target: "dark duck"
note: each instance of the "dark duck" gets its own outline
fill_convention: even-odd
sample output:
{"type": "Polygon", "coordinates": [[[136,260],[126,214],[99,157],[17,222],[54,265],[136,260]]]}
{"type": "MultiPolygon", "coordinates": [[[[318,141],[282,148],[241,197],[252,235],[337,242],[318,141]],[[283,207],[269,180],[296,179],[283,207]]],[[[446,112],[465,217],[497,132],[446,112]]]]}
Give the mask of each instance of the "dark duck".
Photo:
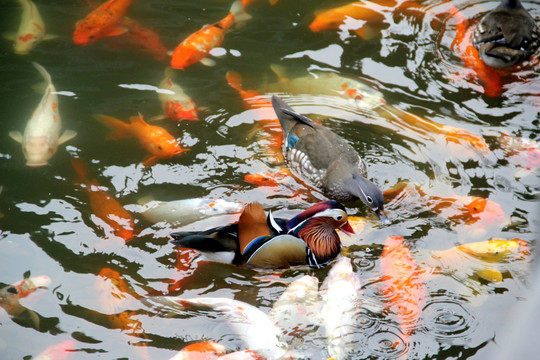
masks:
{"type": "Polygon", "coordinates": [[[337,256],[342,248],[339,236],[335,230],[338,229],[349,234],[355,233],[348,222],[346,210],[338,201],[328,200],[317,203],[289,220],[273,217],[271,213],[267,216],[260,203],[253,203],[246,205],[237,223],[227,225],[203,231],[179,232],[171,234],[173,244],[180,247],[192,248],[200,251],[213,252],[231,251],[235,253],[233,263],[239,265],[247,265],[266,268],[285,268],[296,265],[307,265],[317,268],[325,266],[337,256]]]}
{"type": "Polygon", "coordinates": [[[485,63],[490,66],[499,68],[513,65],[521,60],[529,57],[537,50],[540,45],[540,28],[536,25],[534,20],[531,15],[527,12],[519,0],[502,0],[500,4],[493,10],[484,16],[474,29],[472,36],[472,43],[478,51],[480,56],[485,63]]]}
{"type": "Polygon", "coordinates": [[[383,223],[389,222],[384,213],[383,193],[376,185],[367,179],[367,166],[356,150],[344,139],[330,130],[306,117],[295,112],[281,99],[277,95],[272,95],[272,104],[283,130],[282,152],[291,170],[300,178],[309,182],[331,199],[343,202],[351,202],[361,200],[374,211],[383,223]]]}

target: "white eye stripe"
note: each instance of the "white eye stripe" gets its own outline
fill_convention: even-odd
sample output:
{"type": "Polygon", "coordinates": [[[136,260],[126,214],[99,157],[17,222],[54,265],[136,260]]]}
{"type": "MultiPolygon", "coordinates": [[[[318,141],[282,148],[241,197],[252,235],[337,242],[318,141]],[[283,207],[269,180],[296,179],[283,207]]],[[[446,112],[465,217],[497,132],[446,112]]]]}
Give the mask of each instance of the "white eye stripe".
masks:
{"type": "Polygon", "coordinates": [[[314,215],[313,217],[331,217],[336,218],[339,216],[346,216],[346,214],[343,210],[337,209],[327,209],[314,215]]]}

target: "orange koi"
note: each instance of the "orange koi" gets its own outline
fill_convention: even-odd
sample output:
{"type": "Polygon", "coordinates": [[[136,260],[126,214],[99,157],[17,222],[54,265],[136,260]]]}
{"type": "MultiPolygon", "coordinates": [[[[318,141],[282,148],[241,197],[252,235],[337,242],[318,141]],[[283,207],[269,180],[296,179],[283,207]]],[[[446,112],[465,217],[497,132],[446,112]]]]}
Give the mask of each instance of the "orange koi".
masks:
{"type": "Polygon", "coordinates": [[[125,16],[121,24],[121,25],[127,29],[127,32],[117,38],[119,44],[131,48],[138,50],[153,57],[156,60],[161,61],[168,58],[168,51],[162,42],[158,33],[150,29],[145,27],[136,21],[125,16]]]}
{"type": "Polygon", "coordinates": [[[415,330],[427,295],[427,290],[420,277],[420,269],[411,255],[410,250],[403,245],[404,237],[396,236],[391,236],[386,239],[381,258],[381,267],[385,278],[384,282],[391,295],[390,303],[387,308],[397,314],[402,332],[405,337],[409,337],[415,330]]]}
{"type": "Polygon", "coordinates": [[[79,178],[78,181],[82,183],[88,194],[91,208],[94,215],[105,222],[113,231],[114,235],[124,239],[126,243],[133,239],[134,235],[134,220],[130,213],[125,210],[118,200],[117,200],[101,189],[99,184],[96,179],[89,179],[88,174],[88,166],[80,159],[71,158],[72,165],[79,178]]]}
{"type": "Polygon", "coordinates": [[[455,38],[451,45],[451,50],[457,52],[466,67],[470,68],[475,72],[476,78],[483,87],[485,95],[491,97],[497,97],[501,95],[503,89],[502,84],[502,75],[500,71],[486,65],[480,57],[478,51],[473,45],[471,39],[471,35],[474,27],[469,25],[469,20],[464,18],[460,11],[450,4],[449,4],[453,12],[455,12],[458,22],[456,25],[456,33],[455,38]]]}
{"type": "Polygon", "coordinates": [[[122,25],[125,15],[128,9],[135,0],[109,0],[91,12],[82,20],[77,23],[73,34],[73,42],[77,45],[86,45],[105,37],[117,36],[123,34],[128,30],[122,25]]]}
{"type": "Polygon", "coordinates": [[[270,100],[261,96],[256,90],[244,90],[242,84],[242,78],[240,74],[235,72],[229,71],[226,75],[226,79],[229,85],[238,92],[243,101],[244,106],[248,109],[255,111],[257,123],[264,132],[268,135],[264,138],[270,143],[264,148],[268,150],[266,155],[276,163],[283,163],[283,155],[281,149],[283,138],[283,132],[279,122],[274,111],[270,100]]]}
{"type": "Polygon", "coordinates": [[[51,346],[47,348],[42,352],[36,356],[31,359],[38,360],[52,360],[50,359],[59,360],[66,360],[72,358],[73,353],[76,349],[76,345],[74,341],[70,340],[67,340],[51,346]]]}
{"type": "Polygon", "coordinates": [[[158,126],[152,126],[145,122],[140,112],[139,115],[130,118],[130,123],[126,123],[113,117],[102,115],[97,115],[97,119],[109,127],[112,131],[108,138],[111,139],[118,139],[130,137],[134,137],[138,139],[143,148],[153,155],[143,162],[143,166],[151,166],[161,159],[167,159],[190,150],[182,148],[171,134],[163,128],[158,126]]]}
{"type": "Polygon", "coordinates": [[[340,29],[342,25],[346,25],[348,30],[352,31],[365,40],[368,40],[380,36],[381,30],[388,26],[384,22],[387,13],[399,13],[411,8],[420,8],[421,6],[413,1],[405,1],[400,3],[395,0],[374,0],[372,1],[363,1],[355,2],[342,6],[323,11],[317,14],[314,20],[310,23],[309,27],[311,31],[316,33],[327,30],[336,30],[340,29]],[[360,28],[356,27],[355,20],[362,20],[360,28]],[[352,23],[349,29],[348,23],[352,23]]]}
{"type": "Polygon", "coordinates": [[[280,180],[291,175],[290,171],[286,168],[282,168],[278,171],[273,173],[262,173],[248,174],[244,176],[244,180],[257,186],[272,186],[277,187],[280,180]]]}
{"type": "MultiPolygon", "coordinates": [[[[252,4],[258,1],[259,0],[241,0],[241,3],[244,8],[246,8],[252,4]]],[[[279,0],[268,0],[268,1],[271,5],[275,5],[279,0]]]]}
{"type": "Polygon", "coordinates": [[[178,353],[173,357],[168,360],[205,360],[218,359],[218,356],[226,353],[227,349],[226,347],[220,344],[213,341],[205,341],[191,344],[186,346],[178,353]]]}
{"type": "Polygon", "coordinates": [[[239,18],[247,18],[248,15],[243,12],[243,8],[240,0],[236,0],[231,7],[230,11],[225,18],[213,24],[204,27],[189,36],[177,46],[173,52],[170,64],[172,68],[179,69],[183,69],[204,59],[209,55],[210,50],[221,45],[223,42],[225,34],[234,23],[239,21],[239,18]]]}

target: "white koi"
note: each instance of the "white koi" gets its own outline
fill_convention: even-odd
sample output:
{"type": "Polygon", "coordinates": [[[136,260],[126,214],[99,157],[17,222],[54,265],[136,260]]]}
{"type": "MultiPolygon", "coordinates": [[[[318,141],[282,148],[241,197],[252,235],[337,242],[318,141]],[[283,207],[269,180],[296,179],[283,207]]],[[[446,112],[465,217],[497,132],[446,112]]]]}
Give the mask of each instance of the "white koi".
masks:
{"type": "Polygon", "coordinates": [[[361,308],[361,285],[360,280],[353,271],[350,258],[342,257],[338,262],[334,264],[327,277],[322,284],[320,292],[323,302],[321,312],[326,331],[326,335],[328,340],[328,350],[330,357],[336,360],[351,358],[349,353],[355,350],[351,347],[358,346],[357,342],[351,341],[357,328],[356,320],[358,312],[361,308]]]}
{"type": "Polygon", "coordinates": [[[26,165],[34,167],[46,165],[51,157],[56,153],[58,146],[75,137],[77,133],[71,130],[66,130],[60,136],[61,128],[61,118],[58,109],[58,98],[56,94],[56,90],[51,80],[50,74],[40,65],[34,62],[33,65],[41,74],[45,80],[47,85],[45,92],[40,102],[31,117],[26,126],[23,134],[17,131],[12,131],[8,134],[12,139],[22,144],[25,157],[27,161],[26,165]]]}
{"type": "Polygon", "coordinates": [[[237,202],[233,202],[221,199],[197,198],[177,200],[168,202],[162,201],[148,200],[143,198],[139,200],[139,204],[142,205],[142,215],[149,221],[155,223],[163,221],[171,224],[180,225],[186,225],[204,218],[218,215],[240,213],[243,209],[243,204],[237,202]]]}
{"type": "Polygon", "coordinates": [[[199,120],[198,115],[199,110],[193,100],[184,92],[183,88],[176,83],[172,81],[172,68],[166,68],[164,78],[159,85],[159,89],[167,91],[158,91],[158,97],[162,105],[165,114],[164,116],[176,121],[189,120],[195,121],[199,120]]]}
{"type": "Polygon", "coordinates": [[[45,32],[45,25],[35,4],[30,0],[17,0],[20,4],[22,8],[21,22],[16,34],[5,34],[4,37],[15,42],[14,45],[15,54],[24,55],[28,54],[40,41],[56,38],[54,35],[47,35],[45,32]]]}
{"type": "Polygon", "coordinates": [[[177,313],[185,314],[187,308],[191,306],[198,306],[207,307],[220,312],[227,318],[229,324],[234,332],[239,335],[246,344],[249,349],[268,359],[282,359],[287,356],[286,345],[279,341],[279,337],[281,333],[280,329],[274,325],[270,319],[264,312],[249,304],[241,301],[225,298],[210,297],[183,299],[179,297],[169,296],[157,296],[148,298],[152,305],[159,304],[159,306],[164,305],[166,309],[177,313]]]}

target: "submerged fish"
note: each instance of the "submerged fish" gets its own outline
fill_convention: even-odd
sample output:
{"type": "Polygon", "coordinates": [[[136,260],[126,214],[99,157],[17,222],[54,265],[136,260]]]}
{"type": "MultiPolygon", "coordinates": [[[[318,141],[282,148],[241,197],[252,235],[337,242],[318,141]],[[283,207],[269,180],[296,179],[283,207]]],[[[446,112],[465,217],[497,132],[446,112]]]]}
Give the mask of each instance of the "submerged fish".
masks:
{"type": "Polygon", "coordinates": [[[371,1],[358,1],[317,13],[314,20],[309,25],[310,30],[316,33],[327,30],[337,30],[343,27],[347,30],[352,31],[365,40],[381,36],[381,30],[389,26],[384,21],[389,14],[393,14],[402,13],[408,9],[413,8],[421,8],[419,4],[413,1],[407,1],[399,2],[395,0],[373,0],[371,1]]]}
{"type": "Polygon", "coordinates": [[[243,6],[239,0],[233,2],[228,15],[218,22],[206,26],[190,35],[177,46],[173,52],[170,64],[172,68],[179,69],[183,69],[203,60],[208,56],[210,51],[216,47],[220,46],[223,42],[225,34],[234,23],[242,22],[250,17],[243,10],[243,6]]]}
{"type": "Polygon", "coordinates": [[[191,344],[185,347],[176,355],[168,360],[251,360],[264,359],[251,350],[238,351],[227,353],[228,349],[224,346],[218,343],[211,341],[205,341],[191,344]]]}
{"type": "Polygon", "coordinates": [[[45,350],[34,357],[31,358],[34,360],[67,360],[72,358],[76,349],[76,343],[72,340],[67,340],[48,347],[45,350]]]}
{"type": "Polygon", "coordinates": [[[152,155],[143,162],[143,166],[151,166],[161,159],[167,159],[180,154],[189,150],[180,147],[177,141],[168,131],[161,127],[150,125],[145,122],[141,114],[130,118],[130,123],[126,123],[113,117],[102,115],[97,115],[96,118],[111,129],[111,133],[108,138],[111,139],[119,139],[131,137],[137,138],[142,146],[152,155]]]}
{"type": "Polygon", "coordinates": [[[199,120],[198,113],[199,110],[194,102],[184,91],[178,84],[172,81],[172,69],[166,67],[164,79],[159,85],[159,89],[167,90],[167,92],[158,92],[158,97],[161,103],[166,116],[171,119],[176,121],[189,120],[199,120]]]}
{"type": "Polygon", "coordinates": [[[274,304],[269,314],[270,319],[281,329],[284,331],[284,335],[291,337],[303,337],[305,332],[320,325],[320,297],[318,291],[318,280],[315,276],[306,275],[296,280],[289,285],[280,297],[274,304]]]}
{"type": "Polygon", "coordinates": [[[34,167],[46,165],[51,157],[56,153],[58,146],[68,141],[77,135],[76,131],[66,130],[61,134],[61,118],[58,109],[58,98],[49,73],[40,65],[34,62],[33,65],[40,73],[46,81],[46,87],[45,92],[40,102],[27,123],[23,134],[17,131],[10,131],[9,136],[16,141],[22,144],[25,157],[27,161],[26,165],[34,167]]]}
{"type": "Polygon", "coordinates": [[[25,55],[29,53],[39,42],[56,38],[54,35],[47,35],[44,22],[42,19],[38,9],[34,3],[30,0],[17,0],[20,5],[21,5],[22,9],[21,23],[16,33],[12,34],[5,34],[4,37],[14,41],[14,50],[16,54],[25,55]]]}
{"type": "Polygon", "coordinates": [[[222,199],[198,198],[187,199],[171,201],[167,202],[163,201],[148,200],[143,198],[139,202],[143,207],[141,213],[146,219],[154,223],[165,221],[171,224],[180,225],[186,225],[196,221],[207,217],[225,214],[229,214],[240,213],[243,209],[243,204],[237,202],[233,202],[222,199]]]}
{"type": "Polygon", "coordinates": [[[389,293],[387,309],[396,314],[405,340],[407,340],[417,327],[428,293],[421,277],[421,270],[417,265],[408,248],[403,245],[403,237],[399,236],[391,236],[386,239],[382,254],[380,258],[385,287],[389,293]]]}
{"type": "Polygon", "coordinates": [[[120,237],[127,242],[133,239],[134,235],[134,220],[130,213],[125,210],[121,204],[117,200],[101,189],[99,184],[96,179],[90,179],[88,175],[88,166],[80,159],[72,158],[72,165],[79,178],[79,182],[83,184],[89,198],[91,208],[94,215],[106,223],[112,230],[115,235],[120,237]]]}
{"type": "Polygon", "coordinates": [[[357,329],[356,319],[358,311],[361,309],[361,285],[360,280],[354,272],[352,268],[351,260],[346,257],[341,257],[332,267],[322,285],[320,291],[322,299],[321,317],[325,326],[328,343],[328,353],[334,360],[350,359],[349,353],[359,344],[354,340],[354,334],[357,329]]]}
{"type": "Polygon", "coordinates": [[[179,297],[169,296],[157,296],[148,298],[149,301],[154,307],[161,308],[165,311],[184,314],[189,307],[194,306],[199,306],[211,308],[222,313],[227,319],[232,329],[245,343],[249,349],[268,359],[281,359],[285,357],[287,353],[285,345],[279,341],[281,332],[273,323],[266,314],[257,308],[244,302],[225,298],[207,297],[184,299],[179,297]]]}
{"type": "Polygon", "coordinates": [[[537,141],[520,137],[514,137],[504,133],[497,139],[502,149],[505,153],[505,158],[511,163],[520,167],[520,169],[516,172],[515,177],[518,178],[524,177],[531,174],[535,174],[540,167],[540,145],[537,141]]]}
{"type": "Polygon", "coordinates": [[[116,36],[123,34],[127,31],[126,27],[121,25],[128,9],[135,0],[108,0],[92,11],[82,20],[77,22],[73,35],[73,42],[77,45],[86,45],[105,37],[116,36]]]}

